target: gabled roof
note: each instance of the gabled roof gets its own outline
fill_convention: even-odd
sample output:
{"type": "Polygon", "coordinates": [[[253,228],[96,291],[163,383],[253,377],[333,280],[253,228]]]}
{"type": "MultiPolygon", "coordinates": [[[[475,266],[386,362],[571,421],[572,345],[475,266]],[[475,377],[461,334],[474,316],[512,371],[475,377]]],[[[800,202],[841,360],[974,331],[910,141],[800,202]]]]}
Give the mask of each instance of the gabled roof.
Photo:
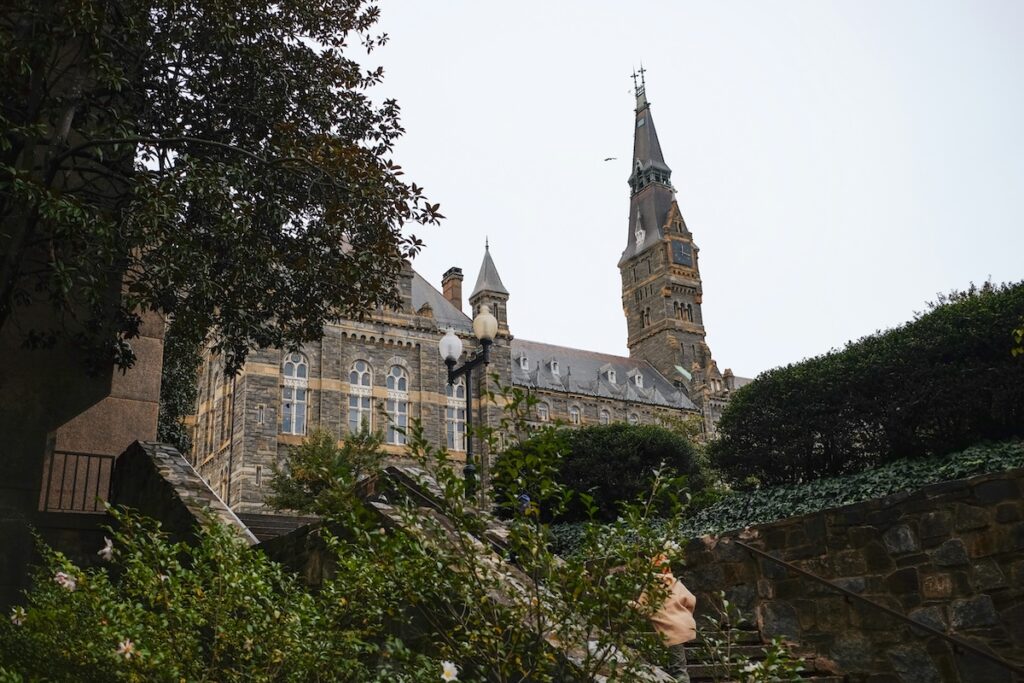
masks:
{"type": "Polygon", "coordinates": [[[620,400],[626,400],[686,410],[697,410],[691,400],[662,375],[649,362],[618,356],[514,338],[511,343],[511,355],[514,360],[526,356],[529,369],[524,371],[518,362],[512,363],[512,380],[514,385],[574,393],[620,400]],[[644,379],[644,387],[637,387],[630,379],[630,373],[640,372],[644,379]],[[552,359],[558,360],[560,373],[551,373],[548,361],[552,359]],[[609,382],[605,373],[609,368],[616,370],[616,383],[609,382]]]}
{"type": "Polygon", "coordinates": [[[451,326],[457,331],[472,332],[472,322],[470,318],[450,302],[424,278],[417,272],[413,270],[412,287],[412,304],[415,310],[419,311],[424,304],[429,304],[433,312],[433,316],[441,329],[451,326]]]}

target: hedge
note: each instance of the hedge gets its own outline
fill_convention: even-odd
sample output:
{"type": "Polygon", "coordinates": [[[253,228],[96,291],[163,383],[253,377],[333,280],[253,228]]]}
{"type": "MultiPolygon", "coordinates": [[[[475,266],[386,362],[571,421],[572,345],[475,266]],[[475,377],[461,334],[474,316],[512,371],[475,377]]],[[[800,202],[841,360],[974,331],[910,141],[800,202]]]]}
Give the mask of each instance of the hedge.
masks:
{"type": "MultiPolygon", "coordinates": [[[[598,519],[611,520],[619,514],[620,503],[633,500],[648,490],[655,469],[664,464],[676,475],[686,476],[688,491],[703,491],[706,481],[694,447],[679,434],[659,426],[616,424],[596,425],[574,429],[561,429],[552,434],[545,433],[501,454],[495,462],[493,483],[497,500],[511,501],[521,492],[527,492],[535,503],[541,503],[541,514],[547,520],[551,519],[544,504],[547,496],[538,489],[538,468],[548,466],[553,480],[574,492],[592,494],[598,519]]],[[[573,496],[566,510],[558,517],[562,521],[585,519],[587,514],[578,496],[573,496]]]]}
{"type": "Polygon", "coordinates": [[[952,452],[983,440],[1001,440],[1024,435],[1024,357],[1012,355],[1013,335],[1024,309],[1023,283],[990,285],[942,297],[932,308],[905,325],[852,342],[845,349],[769,371],[735,393],[718,424],[719,438],[709,446],[712,463],[737,485],[753,477],[762,484],[796,483],[865,469],[900,458],[926,456],[952,452]]]}
{"type": "MultiPolygon", "coordinates": [[[[678,531],[679,540],[720,533],[816,512],[902,492],[915,490],[935,483],[1024,467],[1024,441],[1014,440],[1000,443],[977,445],[953,454],[897,461],[874,469],[844,476],[824,478],[805,484],[778,486],[729,494],[718,502],[687,517],[678,531]]],[[[582,532],[582,524],[564,524],[551,527],[557,552],[571,553],[582,532]]]]}

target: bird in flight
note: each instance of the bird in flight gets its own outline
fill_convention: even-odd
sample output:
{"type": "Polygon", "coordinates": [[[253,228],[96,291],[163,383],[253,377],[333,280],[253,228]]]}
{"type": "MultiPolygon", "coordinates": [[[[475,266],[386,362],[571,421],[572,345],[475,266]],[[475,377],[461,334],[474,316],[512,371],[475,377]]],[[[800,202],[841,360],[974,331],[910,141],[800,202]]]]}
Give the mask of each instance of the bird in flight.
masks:
{"type": "Polygon", "coordinates": [[[617,158],[613,157],[608,157],[603,160],[603,161],[608,162],[606,161],[617,160],[617,158]]]}

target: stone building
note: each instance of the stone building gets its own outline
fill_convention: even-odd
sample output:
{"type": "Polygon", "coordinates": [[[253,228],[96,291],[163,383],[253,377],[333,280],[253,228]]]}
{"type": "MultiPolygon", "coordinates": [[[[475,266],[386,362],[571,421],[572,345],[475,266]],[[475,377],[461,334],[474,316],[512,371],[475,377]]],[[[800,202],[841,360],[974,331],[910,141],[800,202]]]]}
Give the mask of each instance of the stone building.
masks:
{"type": "MultiPolygon", "coordinates": [[[[628,332],[628,358],[514,338],[511,332],[514,316],[507,307],[510,297],[487,246],[469,302],[470,315],[463,311],[462,269],[452,267],[444,274],[439,291],[408,266],[400,276],[401,308],[377,311],[362,321],[338,320],[327,326],[323,339],[296,352],[262,349],[253,351],[240,374],[225,378],[220,360],[208,355],[201,369],[197,413],[193,419],[193,465],[230,506],[242,512],[261,510],[268,476],[311,428],[327,429],[341,438],[364,426],[385,433],[386,449],[397,457],[404,451],[405,437],[399,429],[418,419],[429,442],[446,447],[455,460],[464,457],[466,433],[465,385],[450,386],[436,344],[449,326],[463,339],[466,357],[474,356],[480,345],[472,333],[472,318],[486,304],[499,322],[488,371],[503,383],[530,391],[538,400],[531,416],[534,422],[560,421],[572,425],[619,423],[651,424],[689,415],[702,416],[703,431],[709,435],[731,391],[747,381],[719,371],[706,342],[701,311],[702,292],[697,249],[677,203],[642,85],[638,88],[627,246],[619,262],[628,332]]],[[[482,425],[495,426],[500,418],[500,408],[477,398],[473,415],[482,425]]],[[[485,375],[474,373],[473,397],[485,396],[485,375]]],[[[486,444],[474,442],[475,450],[487,462],[486,444]]]]}

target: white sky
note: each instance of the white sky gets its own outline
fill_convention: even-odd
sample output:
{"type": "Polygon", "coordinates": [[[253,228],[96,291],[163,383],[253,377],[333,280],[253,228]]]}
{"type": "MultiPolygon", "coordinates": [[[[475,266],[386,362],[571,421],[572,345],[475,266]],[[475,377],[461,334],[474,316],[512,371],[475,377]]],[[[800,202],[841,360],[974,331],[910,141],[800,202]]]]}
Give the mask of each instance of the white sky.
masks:
{"type": "Polygon", "coordinates": [[[516,337],[624,355],[626,334],[617,261],[626,243],[634,100],[629,72],[642,61],[647,70],[647,93],[682,211],[699,247],[707,338],[720,368],[745,376],[817,354],[909,319],[939,292],[982,282],[1024,279],[1024,2],[908,0],[750,2],[468,1],[383,0],[381,27],[392,41],[368,57],[387,71],[378,95],[398,99],[407,131],[395,158],[448,217],[440,228],[418,228],[428,246],[413,264],[434,285],[452,264],[464,268],[467,299],[482,259],[485,234],[508,291],[510,327],[516,337]]]}

